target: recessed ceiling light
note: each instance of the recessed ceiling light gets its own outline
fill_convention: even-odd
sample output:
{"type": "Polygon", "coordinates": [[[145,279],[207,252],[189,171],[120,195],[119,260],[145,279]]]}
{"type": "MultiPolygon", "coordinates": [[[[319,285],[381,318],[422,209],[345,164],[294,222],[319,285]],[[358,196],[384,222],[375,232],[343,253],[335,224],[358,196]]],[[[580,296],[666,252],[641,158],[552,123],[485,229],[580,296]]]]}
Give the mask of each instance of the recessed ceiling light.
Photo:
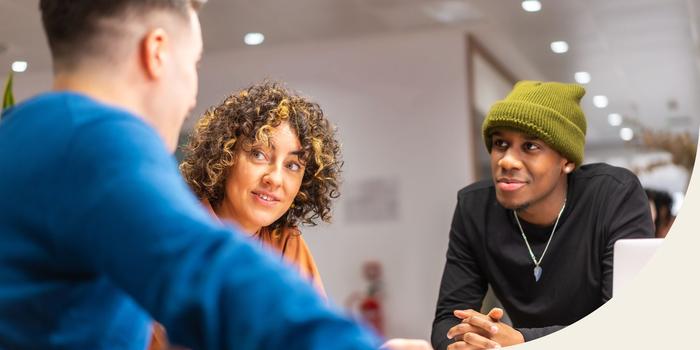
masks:
{"type": "Polygon", "coordinates": [[[541,10],[542,5],[541,5],[540,1],[536,0],[525,0],[523,1],[522,1],[521,5],[524,10],[528,12],[537,12],[541,10]]]}
{"type": "Polygon", "coordinates": [[[14,62],[13,62],[11,67],[14,72],[24,72],[26,71],[28,67],[28,63],[25,61],[16,61],[14,62]]]}
{"type": "Polygon", "coordinates": [[[608,115],[608,121],[611,126],[620,126],[622,123],[623,118],[622,117],[619,113],[612,113],[608,115]]]}
{"type": "Polygon", "coordinates": [[[244,38],[244,42],[248,45],[255,46],[253,45],[258,45],[264,42],[265,38],[263,34],[258,32],[250,32],[252,33],[247,33],[244,38]]]}
{"type": "Polygon", "coordinates": [[[443,1],[435,1],[427,2],[421,9],[429,16],[439,22],[448,24],[461,22],[474,21],[484,18],[484,14],[471,3],[461,0],[445,0],[443,1]]]}
{"type": "Polygon", "coordinates": [[[621,128],[619,133],[622,140],[627,141],[631,141],[634,137],[634,133],[632,129],[630,128],[621,128]]]}
{"type": "Polygon", "coordinates": [[[575,77],[576,82],[580,84],[588,84],[591,80],[591,76],[588,72],[582,71],[580,72],[576,72],[574,77],[575,77]]]}
{"type": "Polygon", "coordinates": [[[604,108],[608,106],[608,102],[609,102],[607,97],[603,95],[595,95],[597,96],[593,96],[593,104],[598,108],[604,108]]]}
{"type": "Polygon", "coordinates": [[[550,46],[551,50],[555,53],[562,54],[562,53],[566,53],[568,50],[568,43],[564,41],[555,41],[550,44],[550,46]]]}

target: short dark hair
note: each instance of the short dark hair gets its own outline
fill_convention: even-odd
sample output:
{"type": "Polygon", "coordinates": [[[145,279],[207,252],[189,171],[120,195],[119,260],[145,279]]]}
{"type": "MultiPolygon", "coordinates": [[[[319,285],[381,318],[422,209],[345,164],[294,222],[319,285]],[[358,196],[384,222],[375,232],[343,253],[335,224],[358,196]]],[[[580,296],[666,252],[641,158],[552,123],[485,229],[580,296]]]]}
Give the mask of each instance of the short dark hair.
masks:
{"type": "Polygon", "coordinates": [[[84,54],[93,54],[96,50],[94,39],[100,35],[100,20],[118,18],[129,13],[147,13],[152,10],[170,10],[186,18],[190,9],[198,10],[207,0],[68,0],[40,0],[40,7],[43,25],[54,62],[65,66],[74,63],[84,54]]]}

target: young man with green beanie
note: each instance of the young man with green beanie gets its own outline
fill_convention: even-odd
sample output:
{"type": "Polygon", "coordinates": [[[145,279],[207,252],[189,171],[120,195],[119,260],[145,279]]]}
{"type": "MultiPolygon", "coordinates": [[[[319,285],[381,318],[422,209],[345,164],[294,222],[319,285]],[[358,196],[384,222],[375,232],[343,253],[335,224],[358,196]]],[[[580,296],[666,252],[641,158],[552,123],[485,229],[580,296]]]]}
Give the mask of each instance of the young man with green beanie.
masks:
{"type": "Polygon", "coordinates": [[[586,121],[579,103],[586,91],[579,85],[550,82],[521,81],[505,99],[493,104],[482,126],[484,140],[491,159],[492,180],[478,182],[460,190],[450,233],[446,264],[441,284],[432,337],[433,346],[440,350],[496,348],[524,342],[552,333],[582,318],[611,298],[613,247],[616,239],[653,237],[653,226],[646,196],[636,176],[627,170],[604,164],[581,165],[584,153],[586,121]],[[494,309],[486,315],[478,313],[489,284],[513,321],[512,327],[500,321],[504,310],[494,309]]]}

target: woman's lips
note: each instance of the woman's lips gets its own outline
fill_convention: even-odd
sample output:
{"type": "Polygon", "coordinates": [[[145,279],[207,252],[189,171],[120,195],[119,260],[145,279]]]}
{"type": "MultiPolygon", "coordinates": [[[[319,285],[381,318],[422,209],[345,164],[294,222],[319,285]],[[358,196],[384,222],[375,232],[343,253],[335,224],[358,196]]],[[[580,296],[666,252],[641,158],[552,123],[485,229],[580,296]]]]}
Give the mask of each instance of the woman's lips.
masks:
{"type": "Polygon", "coordinates": [[[257,192],[252,192],[253,197],[260,203],[267,206],[271,206],[276,204],[280,201],[277,198],[269,194],[257,192]]]}

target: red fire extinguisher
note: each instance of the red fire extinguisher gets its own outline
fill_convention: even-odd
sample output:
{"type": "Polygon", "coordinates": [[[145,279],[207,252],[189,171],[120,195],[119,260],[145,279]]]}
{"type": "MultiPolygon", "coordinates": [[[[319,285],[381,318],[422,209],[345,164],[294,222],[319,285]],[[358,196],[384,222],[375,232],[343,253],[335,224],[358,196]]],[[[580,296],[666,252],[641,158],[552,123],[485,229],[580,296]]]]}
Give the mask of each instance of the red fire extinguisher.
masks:
{"type": "Polygon", "coordinates": [[[359,300],[357,304],[357,310],[361,319],[373,328],[380,336],[384,336],[384,327],[382,303],[381,277],[382,273],[381,264],[376,261],[368,261],[363,266],[363,275],[369,283],[367,291],[364,295],[360,296],[356,293],[352,294],[347,303],[349,308],[353,309],[354,304],[359,300]]]}
{"type": "Polygon", "coordinates": [[[360,313],[362,318],[377,331],[378,334],[384,336],[383,321],[383,315],[381,305],[379,300],[372,296],[367,295],[364,299],[360,305],[360,313]]]}

